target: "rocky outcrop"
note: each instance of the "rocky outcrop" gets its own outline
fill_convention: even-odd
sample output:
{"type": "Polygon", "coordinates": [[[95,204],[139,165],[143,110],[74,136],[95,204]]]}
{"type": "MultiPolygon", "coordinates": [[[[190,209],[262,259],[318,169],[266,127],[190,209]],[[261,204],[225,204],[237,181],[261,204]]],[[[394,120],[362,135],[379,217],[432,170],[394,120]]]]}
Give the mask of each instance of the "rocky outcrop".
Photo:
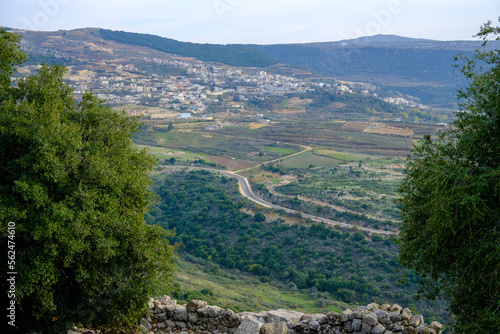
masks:
{"type": "Polygon", "coordinates": [[[149,305],[151,313],[142,318],[140,324],[141,330],[146,333],[171,333],[177,328],[177,332],[183,330],[187,333],[267,334],[400,334],[439,334],[445,329],[439,322],[433,322],[429,325],[425,324],[423,316],[419,315],[413,315],[411,311],[396,304],[392,305],[387,304],[381,305],[374,303],[351,310],[347,309],[340,314],[331,311],[325,314],[307,314],[282,309],[257,313],[252,312],[234,313],[233,311],[215,306],[209,306],[206,302],[194,300],[186,305],[178,305],[176,301],[165,295],[164,297],[150,300],[149,305]]]}
{"type": "MultiPolygon", "coordinates": [[[[306,314],[299,312],[280,309],[271,311],[234,313],[233,311],[215,306],[210,306],[204,301],[194,300],[185,305],[178,305],[176,301],[167,296],[151,299],[149,303],[150,312],[139,321],[139,329],[146,334],[175,333],[188,334],[192,333],[235,334],[395,334],[439,334],[445,329],[439,322],[433,322],[429,325],[425,324],[423,316],[419,315],[413,315],[411,311],[396,304],[392,305],[386,304],[380,305],[373,303],[366,306],[360,306],[353,310],[347,309],[340,314],[335,312],[329,312],[325,314],[306,314]]],[[[67,334],[74,334],[72,330],[67,334]]]]}

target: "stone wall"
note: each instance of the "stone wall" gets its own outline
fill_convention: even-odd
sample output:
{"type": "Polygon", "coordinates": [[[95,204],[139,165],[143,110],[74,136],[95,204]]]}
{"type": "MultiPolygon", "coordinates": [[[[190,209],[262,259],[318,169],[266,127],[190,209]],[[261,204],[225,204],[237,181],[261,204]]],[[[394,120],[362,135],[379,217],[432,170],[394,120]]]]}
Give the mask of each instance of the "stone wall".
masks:
{"type": "Polygon", "coordinates": [[[440,323],[436,322],[426,325],[422,315],[412,315],[411,311],[396,304],[392,305],[387,304],[379,305],[374,303],[358,307],[354,310],[344,310],[341,315],[333,311],[325,314],[305,314],[300,312],[285,310],[262,311],[258,313],[248,312],[238,313],[215,306],[209,306],[206,302],[194,300],[185,305],[180,305],[169,297],[165,296],[160,298],[151,299],[149,303],[150,313],[142,318],[140,325],[141,330],[146,333],[169,333],[183,331],[187,333],[268,334],[381,334],[440,334],[444,328],[440,323]]]}

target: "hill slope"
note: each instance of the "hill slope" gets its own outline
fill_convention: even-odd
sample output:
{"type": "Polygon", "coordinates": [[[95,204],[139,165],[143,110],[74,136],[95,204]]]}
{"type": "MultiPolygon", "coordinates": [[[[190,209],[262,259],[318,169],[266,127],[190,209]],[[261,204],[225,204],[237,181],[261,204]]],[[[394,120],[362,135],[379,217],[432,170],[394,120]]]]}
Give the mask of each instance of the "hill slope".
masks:
{"type": "Polygon", "coordinates": [[[266,54],[258,50],[241,45],[227,45],[205,44],[200,44],[185,42],[180,42],[175,40],[147,34],[132,33],[120,31],[114,31],[102,29],[98,31],[104,39],[112,40],[121,43],[145,46],[161,51],[188,57],[194,57],[200,60],[221,62],[233,66],[267,67],[276,63],[276,61],[266,54]]]}

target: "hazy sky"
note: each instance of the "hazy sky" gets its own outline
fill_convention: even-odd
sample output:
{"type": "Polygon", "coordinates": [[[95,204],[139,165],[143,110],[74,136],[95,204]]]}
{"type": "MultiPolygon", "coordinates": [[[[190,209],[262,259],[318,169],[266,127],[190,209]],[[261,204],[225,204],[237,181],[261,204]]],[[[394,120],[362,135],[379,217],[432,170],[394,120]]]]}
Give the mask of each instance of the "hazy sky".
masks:
{"type": "Polygon", "coordinates": [[[0,26],[36,30],[52,30],[94,27],[154,34],[183,41],[213,43],[256,43],[260,44],[333,41],[377,34],[395,34],[408,37],[444,40],[470,40],[482,24],[488,20],[498,23],[500,12],[500,0],[139,0],[0,0],[0,26]]]}

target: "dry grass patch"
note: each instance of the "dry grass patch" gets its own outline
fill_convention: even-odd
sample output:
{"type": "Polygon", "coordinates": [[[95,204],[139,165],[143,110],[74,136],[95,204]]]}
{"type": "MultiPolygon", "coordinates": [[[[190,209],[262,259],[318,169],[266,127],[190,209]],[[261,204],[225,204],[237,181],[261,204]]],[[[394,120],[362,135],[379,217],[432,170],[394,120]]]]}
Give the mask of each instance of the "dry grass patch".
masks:
{"type": "Polygon", "coordinates": [[[340,127],[339,130],[344,131],[348,131],[363,132],[366,128],[370,126],[370,123],[366,122],[347,122],[340,127]]]}

